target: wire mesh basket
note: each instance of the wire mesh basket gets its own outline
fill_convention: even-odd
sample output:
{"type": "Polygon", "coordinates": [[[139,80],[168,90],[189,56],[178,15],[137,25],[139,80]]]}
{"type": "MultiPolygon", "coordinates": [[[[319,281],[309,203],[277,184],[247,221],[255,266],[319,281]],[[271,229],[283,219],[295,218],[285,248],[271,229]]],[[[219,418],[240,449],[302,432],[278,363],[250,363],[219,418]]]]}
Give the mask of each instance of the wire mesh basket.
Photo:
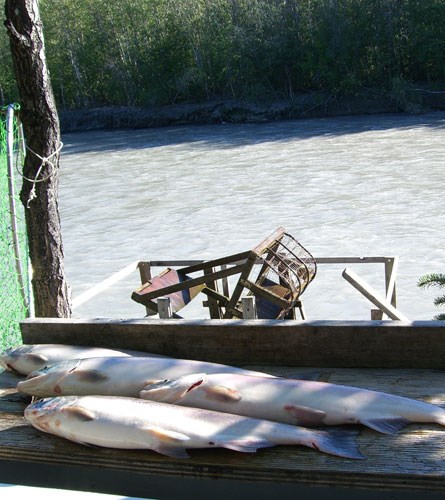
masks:
{"type": "Polygon", "coordinates": [[[310,252],[293,237],[289,233],[284,233],[280,239],[275,240],[259,255],[262,265],[255,282],[256,285],[263,288],[278,298],[286,302],[286,304],[279,313],[278,319],[285,317],[289,312],[315,276],[317,271],[317,265],[315,259],[310,252]]]}

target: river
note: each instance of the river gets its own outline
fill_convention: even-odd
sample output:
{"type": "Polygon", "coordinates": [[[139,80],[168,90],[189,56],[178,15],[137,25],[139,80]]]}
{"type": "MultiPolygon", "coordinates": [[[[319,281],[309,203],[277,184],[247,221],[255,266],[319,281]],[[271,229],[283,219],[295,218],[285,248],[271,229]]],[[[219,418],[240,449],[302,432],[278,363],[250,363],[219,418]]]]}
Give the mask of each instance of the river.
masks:
{"type": "MultiPolygon", "coordinates": [[[[430,319],[441,310],[433,306],[433,298],[444,292],[437,289],[422,290],[417,287],[418,277],[431,272],[445,272],[445,203],[444,199],[445,113],[435,112],[421,115],[378,115],[287,121],[259,124],[188,125],[153,129],[81,132],[63,135],[64,147],[61,160],[59,198],[67,278],[74,297],[135,260],[184,259],[210,259],[250,249],[279,226],[283,226],[316,257],[347,256],[400,256],[397,286],[398,309],[410,319],[430,319]]],[[[371,304],[340,275],[348,266],[380,292],[384,292],[383,264],[358,265],[319,265],[317,276],[302,296],[308,319],[369,319],[371,304]]],[[[146,309],[130,299],[131,291],[139,285],[139,274],[135,273],[111,289],[75,310],[74,317],[143,317],[146,309]]],[[[185,317],[206,317],[199,301],[185,310],[185,317]]]]}

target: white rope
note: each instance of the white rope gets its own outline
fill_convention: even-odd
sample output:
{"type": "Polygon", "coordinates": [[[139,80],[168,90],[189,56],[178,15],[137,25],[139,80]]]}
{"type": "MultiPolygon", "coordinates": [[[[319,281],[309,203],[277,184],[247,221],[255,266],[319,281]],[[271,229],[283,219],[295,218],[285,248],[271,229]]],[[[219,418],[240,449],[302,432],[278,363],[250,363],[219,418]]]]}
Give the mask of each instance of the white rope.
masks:
{"type": "Polygon", "coordinates": [[[30,192],[27,203],[27,208],[29,208],[30,203],[36,196],[36,183],[44,182],[52,177],[52,176],[57,174],[57,170],[54,164],[50,159],[60,153],[63,147],[63,143],[60,142],[59,146],[52,154],[47,157],[43,157],[34,151],[28,146],[26,144],[26,149],[32,153],[41,160],[41,164],[38,170],[34,179],[30,179],[17,169],[20,176],[24,179],[32,183],[33,185],[30,192]],[[51,169],[48,175],[39,179],[40,174],[45,165],[50,165],[51,169]]]}

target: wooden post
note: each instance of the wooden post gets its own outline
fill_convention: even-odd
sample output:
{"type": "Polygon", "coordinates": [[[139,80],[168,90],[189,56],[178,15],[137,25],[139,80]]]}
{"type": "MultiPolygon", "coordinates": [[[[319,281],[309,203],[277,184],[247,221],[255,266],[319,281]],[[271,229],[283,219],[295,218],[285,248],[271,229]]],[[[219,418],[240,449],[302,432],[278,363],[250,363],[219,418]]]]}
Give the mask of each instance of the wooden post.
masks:
{"type": "MultiPolygon", "coordinates": [[[[384,263],[385,267],[385,280],[386,300],[391,303],[392,306],[396,307],[396,279],[398,264],[398,256],[386,258],[384,263]]],[[[371,320],[380,320],[385,319],[385,315],[383,313],[380,309],[371,309],[371,320]]]]}
{"type": "MultiPolygon", "coordinates": [[[[152,278],[151,269],[151,262],[149,261],[140,261],[138,264],[139,273],[140,273],[141,284],[144,285],[144,284],[149,282],[152,278]]],[[[151,316],[156,314],[157,313],[148,307],[146,307],[146,314],[147,316],[151,316]]]]}
{"type": "Polygon", "coordinates": [[[160,320],[161,319],[168,319],[172,317],[172,311],[169,297],[159,297],[157,300],[158,311],[160,320]]]}
{"type": "MultiPolygon", "coordinates": [[[[211,296],[209,296],[206,302],[206,305],[209,309],[210,319],[221,319],[221,310],[217,299],[211,296]]],[[[206,287],[217,292],[218,292],[218,284],[215,280],[214,282],[207,282],[206,287]]],[[[214,273],[214,267],[209,269],[204,269],[204,275],[208,275],[214,273]]]]}
{"type": "Polygon", "coordinates": [[[243,319],[257,319],[257,314],[255,297],[253,296],[246,296],[241,299],[242,303],[243,319]]]}
{"type": "Polygon", "coordinates": [[[396,308],[396,279],[398,264],[398,257],[391,258],[387,258],[385,262],[385,275],[386,295],[386,299],[391,302],[391,304],[396,308]]]}

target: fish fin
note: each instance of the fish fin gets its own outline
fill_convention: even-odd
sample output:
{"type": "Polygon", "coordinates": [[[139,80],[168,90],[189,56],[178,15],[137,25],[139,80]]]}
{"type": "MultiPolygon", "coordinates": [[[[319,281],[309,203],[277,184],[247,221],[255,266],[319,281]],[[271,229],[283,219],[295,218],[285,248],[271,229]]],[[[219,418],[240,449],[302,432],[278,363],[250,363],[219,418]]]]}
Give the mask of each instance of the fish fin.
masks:
{"type": "Polygon", "coordinates": [[[442,410],[440,414],[438,415],[434,421],[434,423],[436,423],[440,425],[445,426],[445,412],[442,408],[441,410],[442,410]]]}
{"type": "Polygon", "coordinates": [[[356,438],[359,432],[360,431],[340,428],[332,428],[325,431],[316,431],[313,442],[311,443],[313,448],[326,453],[344,458],[357,459],[366,459],[359,450],[356,438]]]}
{"type": "Polygon", "coordinates": [[[190,437],[184,434],[159,427],[155,426],[149,427],[144,427],[144,430],[154,438],[162,443],[178,443],[190,440],[190,437]]]}
{"type": "Polygon", "coordinates": [[[184,448],[167,445],[161,443],[160,445],[152,448],[155,451],[163,455],[165,455],[174,458],[190,458],[190,456],[184,448]]]}
{"type": "Polygon", "coordinates": [[[290,404],[284,405],[284,410],[293,417],[296,419],[295,424],[303,426],[318,426],[322,424],[326,416],[326,412],[316,409],[309,407],[301,406],[290,404]]]}
{"type": "Polygon", "coordinates": [[[234,403],[239,402],[242,398],[241,394],[235,389],[228,387],[218,385],[210,386],[209,387],[205,386],[202,390],[204,391],[206,398],[222,402],[229,403],[234,403]]]}
{"type": "Polygon", "coordinates": [[[221,447],[241,452],[252,453],[256,452],[258,449],[263,448],[272,447],[276,445],[270,441],[266,439],[260,439],[253,437],[246,437],[242,439],[232,440],[227,442],[223,442],[215,445],[221,447]]]}
{"type": "Polygon", "coordinates": [[[109,377],[97,370],[89,370],[83,369],[73,371],[73,375],[75,375],[78,379],[80,381],[88,383],[94,383],[103,382],[109,379],[109,377]]]}
{"type": "Polygon", "coordinates": [[[164,381],[163,379],[150,379],[143,382],[144,386],[142,390],[147,389],[149,389],[151,385],[159,384],[160,383],[164,381]]]}
{"type": "Polygon", "coordinates": [[[185,441],[189,441],[190,437],[178,432],[165,429],[160,427],[153,426],[151,427],[145,427],[145,431],[149,434],[150,438],[155,440],[157,442],[150,448],[161,454],[175,458],[189,458],[189,456],[185,449],[181,446],[185,441]]]}
{"type": "Polygon", "coordinates": [[[47,357],[42,354],[32,353],[25,354],[26,360],[33,364],[40,367],[42,365],[46,365],[48,361],[48,357],[47,357]]]}
{"type": "Polygon", "coordinates": [[[401,417],[382,417],[378,418],[360,419],[360,423],[378,432],[386,434],[392,434],[396,433],[402,429],[407,425],[412,422],[401,417]]]}
{"type": "Polygon", "coordinates": [[[91,421],[95,419],[95,414],[91,411],[84,408],[80,406],[67,406],[60,411],[67,416],[84,422],[87,421],[91,421]]]}

